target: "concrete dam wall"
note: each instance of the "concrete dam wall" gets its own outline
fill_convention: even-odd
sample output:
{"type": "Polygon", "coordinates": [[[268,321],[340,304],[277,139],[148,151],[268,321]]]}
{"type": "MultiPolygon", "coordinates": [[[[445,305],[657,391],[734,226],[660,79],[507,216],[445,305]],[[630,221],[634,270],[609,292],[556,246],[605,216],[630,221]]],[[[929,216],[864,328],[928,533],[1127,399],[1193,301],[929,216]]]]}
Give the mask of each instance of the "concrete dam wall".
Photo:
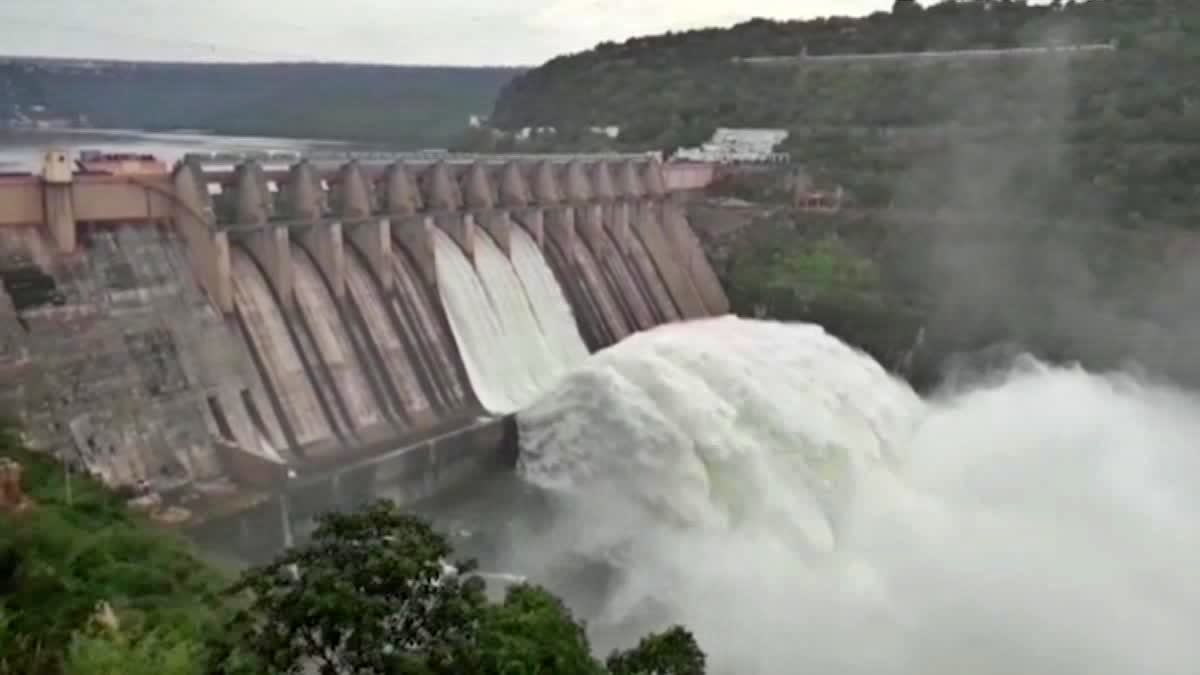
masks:
{"type": "Polygon", "coordinates": [[[727,300],[656,161],[525,161],[454,163],[350,162],[332,166],[306,161],[283,167],[248,161],[218,168],[193,159],[179,163],[170,175],[91,178],[56,174],[2,186],[0,212],[0,367],[4,409],[21,417],[36,443],[115,486],[129,486],[152,502],[158,518],[199,527],[206,522],[278,517],[290,494],[293,510],[315,512],[384,494],[419,499],[513,459],[515,431],[507,416],[531,402],[586,355],[655,325],[728,312],[727,300]]]}

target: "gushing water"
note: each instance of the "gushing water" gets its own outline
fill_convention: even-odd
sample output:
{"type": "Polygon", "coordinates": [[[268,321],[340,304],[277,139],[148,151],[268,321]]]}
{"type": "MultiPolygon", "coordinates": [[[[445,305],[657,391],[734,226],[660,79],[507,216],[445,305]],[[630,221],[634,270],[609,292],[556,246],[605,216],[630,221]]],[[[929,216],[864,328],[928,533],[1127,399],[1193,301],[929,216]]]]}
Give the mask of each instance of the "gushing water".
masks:
{"type": "Polygon", "coordinates": [[[530,301],[540,329],[552,354],[551,359],[558,367],[554,375],[561,375],[563,370],[577,366],[588,356],[588,351],[580,335],[570,306],[551,269],[533,239],[521,228],[513,227],[511,233],[512,265],[520,279],[530,301]]]}
{"type": "Polygon", "coordinates": [[[559,494],[562,505],[554,523],[515,544],[506,563],[536,578],[574,556],[604,560],[619,571],[590,622],[598,641],[627,641],[636,633],[678,621],[695,630],[717,673],[834,673],[947,675],[1001,673],[1083,675],[1195,672],[1200,659],[1200,587],[1192,579],[1200,563],[1200,453],[1200,403],[1187,393],[1134,380],[1036,364],[952,395],[924,401],[871,360],[812,326],[753,322],[729,317],[656,328],[599,353],[519,417],[524,478],[559,494]]]}
{"type": "Polygon", "coordinates": [[[554,361],[524,288],[510,261],[482,228],[475,228],[474,233],[475,266],[483,287],[489,298],[503,332],[508,337],[513,363],[525,377],[526,388],[513,399],[516,408],[526,405],[546,388],[559,367],[554,361]]]}
{"type": "Polygon", "coordinates": [[[582,348],[582,342],[572,322],[569,334],[563,325],[561,289],[557,303],[545,287],[544,273],[528,258],[541,252],[521,248],[514,262],[510,262],[485,232],[476,229],[473,243],[476,262],[472,264],[449,236],[438,230],[434,230],[439,288],[471,382],[484,408],[493,413],[507,414],[526,406],[559,380],[569,367],[581,360],[575,349],[582,348]],[[536,316],[529,294],[529,285],[539,306],[536,316]]]}
{"type": "Polygon", "coordinates": [[[482,406],[492,412],[510,411],[516,408],[517,402],[536,386],[529,380],[528,373],[516,363],[511,334],[506,334],[471,263],[449,236],[435,229],[432,234],[435,247],[438,289],[470,381],[482,406]]]}

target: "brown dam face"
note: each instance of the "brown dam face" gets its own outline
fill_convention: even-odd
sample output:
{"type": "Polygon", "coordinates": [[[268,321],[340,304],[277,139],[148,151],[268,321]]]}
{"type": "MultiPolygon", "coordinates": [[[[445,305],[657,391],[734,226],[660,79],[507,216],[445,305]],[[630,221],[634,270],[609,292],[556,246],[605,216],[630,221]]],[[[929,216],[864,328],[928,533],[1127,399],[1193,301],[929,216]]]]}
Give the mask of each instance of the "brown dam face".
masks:
{"type": "MultiPolygon", "coordinates": [[[[127,385],[131,401],[80,396],[48,407],[45,428],[67,429],[52,440],[59,447],[84,446],[87,468],[117,484],[147,481],[155,488],[184,495],[216,480],[231,494],[325,493],[331,507],[359,494],[421,483],[425,492],[470,479],[471,467],[511,453],[511,436],[504,431],[455,434],[500,423],[496,400],[525,401],[588,354],[643,329],[727,311],[728,303],[681,210],[663,189],[662,168],[634,158],[575,159],[564,164],[550,158],[426,164],[352,162],[335,167],[308,160],[287,168],[249,161],[230,171],[189,162],[139,188],[157,195],[153,222],[130,201],[125,237],[168,261],[152,275],[133,265],[126,295],[114,295],[111,257],[145,258],[145,251],[95,248],[85,231],[103,223],[74,223],[78,237],[0,221],[0,365],[26,380],[53,381],[64,368],[40,336],[55,334],[63,350],[87,348],[68,328],[83,321],[116,327],[134,315],[188,328],[163,332],[161,356],[174,370],[173,389],[127,385]],[[117,419],[130,406],[143,412],[110,425],[139,431],[105,440],[112,450],[90,450],[86,420],[117,419]],[[431,235],[436,229],[455,241],[468,265],[449,277],[431,235]],[[469,296],[438,285],[463,283],[461,274],[474,275],[482,305],[445,305],[443,299],[469,296]],[[194,428],[185,424],[173,397],[194,402],[194,428]],[[129,440],[139,435],[168,439],[148,449],[129,440]],[[518,393],[499,374],[505,369],[528,386],[518,393]],[[495,244],[482,253],[466,243],[478,235],[495,244]],[[512,229],[520,229],[521,257],[513,253],[512,229]],[[446,434],[472,443],[430,442],[446,434]],[[127,298],[128,307],[116,308],[111,297],[127,298]]],[[[191,502],[187,523],[200,524],[227,498],[209,497],[191,502]]],[[[78,390],[100,392],[118,380],[113,374],[85,373],[78,390]]],[[[28,385],[11,404],[17,410],[35,410],[33,387],[28,385]]],[[[75,213],[96,213],[86,202],[75,213]]],[[[134,359],[126,349],[112,358],[134,359]]]]}

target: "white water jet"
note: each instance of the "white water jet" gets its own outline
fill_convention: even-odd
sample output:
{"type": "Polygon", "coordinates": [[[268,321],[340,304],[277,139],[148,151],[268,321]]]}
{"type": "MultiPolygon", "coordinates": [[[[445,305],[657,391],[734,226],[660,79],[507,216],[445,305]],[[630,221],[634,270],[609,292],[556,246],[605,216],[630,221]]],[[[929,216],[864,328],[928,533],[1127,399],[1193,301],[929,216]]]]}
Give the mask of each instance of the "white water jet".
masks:
{"type": "Polygon", "coordinates": [[[565,370],[576,367],[588,357],[588,350],[581,337],[571,307],[546,260],[531,236],[520,227],[512,226],[510,240],[512,252],[512,265],[521,281],[532,307],[540,329],[552,351],[552,360],[557,366],[554,377],[561,376],[565,370]]]}
{"type": "Polygon", "coordinates": [[[514,392],[514,410],[527,405],[554,382],[563,367],[553,359],[556,355],[549,347],[536,318],[521,281],[509,260],[484,229],[476,227],[474,231],[475,266],[484,289],[490,299],[508,344],[515,365],[523,376],[521,390],[514,392]]]}
{"type": "Polygon", "coordinates": [[[518,234],[515,238],[515,259],[512,263],[483,230],[476,229],[473,240],[475,259],[474,266],[448,235],[435,229],[433,234],[436,253],[439,290],[470,380],[484,408],[493,413],[507,414],[526,406],[559,381],[566,371],[586,358],[586,351],[562,293],[536,247],[530,252],[518,234]]]}
{"type": "Polygon", "coordinates": [[[522,390],[532,388],[526,372],[515,360],[516,352],[510,343],[512,336],[504,332],[500,321],[471,263],[450,236],[434,228],[432,234],[435,251],[438,289],[470,381],[482,406],[493,413],[516,410],[523,395],[522,390]]]}
{"type": "Polygon", "coordinates": [[[1200,562],[1200,452],[1200,403],[1187,393],[1121,376],[1100,376],[1074,369],[1038,367],[938,400],[924,401],[871,360],[813,327],[724,318],[655,328],[596,355],[519,417],[524,478],[562,493],[565,505],[553,527],[521,537],[505,564],[534,578],[574,555],[606,559],[621,570],[590,625],[601,643],[608,625],[621,628],[607,637],[627,644],[635,634],[679,621],[695,631],[716,673],[758,674],[827,673],[919,675],[1004,674],[1105,675],[1194,673],[1200,660],[1200,587],[1192,578],[1200,562]]]}

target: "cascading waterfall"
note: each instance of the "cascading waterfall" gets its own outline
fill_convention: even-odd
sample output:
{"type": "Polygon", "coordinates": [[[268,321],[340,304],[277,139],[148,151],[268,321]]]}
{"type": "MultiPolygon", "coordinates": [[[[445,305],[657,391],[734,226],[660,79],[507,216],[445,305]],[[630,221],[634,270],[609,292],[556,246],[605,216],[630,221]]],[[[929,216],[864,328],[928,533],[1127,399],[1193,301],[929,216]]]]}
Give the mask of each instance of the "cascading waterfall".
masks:
{"type": "Polygon", "coordinates": [[[502,563],[536,579],[579,557],[602,560],[617,571],[589,625],[601,647],[679,621],[695,631],[715,673],[834,673],[950,675],[965,673],[1051,673],[1062,675],[1195,672],[1200,646],[1195,638],[1200,592],[1192,577],[1200,561],[1200,453],[1200,401],[1185,392],[1120,376],[1033,364],[971,388],[924,401],[869,358],[810,325],[785,325],[725,317],[657,328],[598,353],[519,416],[522,477],[556,494],[555,519],[515,538],[502,563]]]}
{"type": "Polygon", "coordinates": [[[539,249],[527,234],[515,227],[512,232],[513,260],[508,259],[485,231],[475,229],[473,243],[476,262],[473,266],[452,239],[438,229],[434,233],[439,288],[470,379],[484,408],[493,413],[511,413],[521,408],[557,382],[571,368],[584,360],[588,355],[566,301],[539,249]]]}
{"type": "Polygon", "coordinates": [[[521,281],[507,257],[482,228],[474,228],[474,242],[475,267],[484,290],[488,295],[504,335],[512,337],[514,365],[527,375],[529,386],[520,399],[514,399],[518,407],[525,405],[548,387],[562,367],[554,361],[555,354],[550,350],[521,281]]]}
{"type": "Polygon", "coordinates": [[[566,370],[576,367],[588,357],[588,350],[579,333],[572,309],[545,258],[532,237],[519,227],[513,227],[510,236],[512,263],[530,301],[540,329],[551,352],[551,360],[560,367],[553,375],[558,376],[566,370]]]}
{"type": "Polygon", "coordinates": [[[513,335],[504,333],[502,325],[471,263],[448,235],[435,229],[432,233],[436,258],[438,288],[457,344],[470,381],[482,406],[490,412],[509,412],[518,408],[518,403],[537,388],[517,359],[519,347],[513,344],[513,335]]]}

